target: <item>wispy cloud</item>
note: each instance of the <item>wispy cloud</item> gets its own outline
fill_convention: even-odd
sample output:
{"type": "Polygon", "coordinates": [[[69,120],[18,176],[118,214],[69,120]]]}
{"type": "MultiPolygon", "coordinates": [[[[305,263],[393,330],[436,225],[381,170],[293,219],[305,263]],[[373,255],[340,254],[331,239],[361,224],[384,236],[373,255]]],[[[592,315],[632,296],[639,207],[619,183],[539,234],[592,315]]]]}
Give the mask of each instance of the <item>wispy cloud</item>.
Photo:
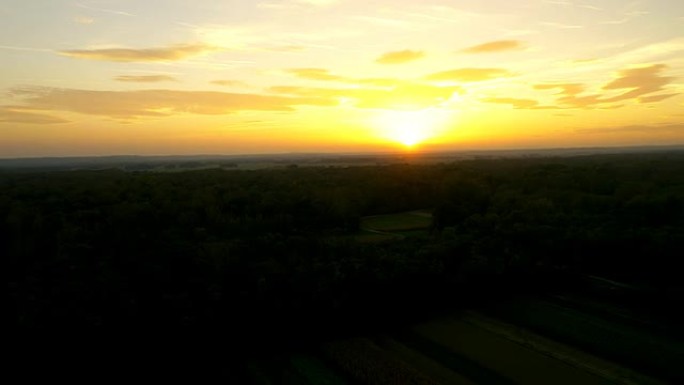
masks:
{"type": "Polygon", "coordinates": [[[94,23],[95,23],[95,19],[91,17],[83,16],[76,16],[78,17],[74,17],[73,21],[76,23],[86,25],[90,25],[94,23]]]}
{"type": "Polygon", "coordinates": [[[385,53],[376,59],[376,62],[380,64],[401,64],[417,60],[423,58],[426,54],[422,51],[412,50],[403,50],[399,51],[394,51],[385,53]]]}
{"type": "Polygon", "coordinates": [[[600,24],[613,25],[617,25],[624,24],[644,15],[648,15],[650,13],[643,11],[632,11],[624,14],[625,15],[621,18],[616,20],[611,20],[603,22],[600,24]]]}
{"type": "Polygon", "coordinates": [[[0,45],[0,49],[18,51],[42,52],[53,52],[52,50],[43,48],[23,47],[18,46],[14,46],[0,45]]]}
{"type": "Polygon", "coordinates": [[[324,81],[339,80],[345,79],[341,76],[331,74],[329,70],[322,68],[294,68],[292,69],[288,69],[287,72],[296,76],[300,78],[311,80],[320,80],[324,81]]]}
{"type": "Polygon", "coordinates": [[[340,0],[274,0],[266,2],[258,2],[257,7],[262,9],[285,10],[295,10],[299,8],[306,7],[325,7],[334,5],[340,3],[340,0]]]}
{"type": "Polygon", "coordinates": [[[522,42],[518,40],[500,40],[496,41],[493,41],[469,47],[460,51],[462,52],[472,54],[491,53],[495,53],[505,51],[518,50],[524,48],[524,46],[522,42]]]}
{"type": "Polygon", "coordinates": [[[571,6],[572,4],[572,3],[568,1],[556,0],[545,0],[544,3],[555,5],[567,6],[571,6]]]}
{"type": "Polygon", "coordinates": [[[349,83],[365,86],[380,87],[393,87],[401,83],[401,81],[397,79],[389,78],[363,78],[359,79],[349,79],[349,83]]]}
{"type": "Polygon", "coordinates": [[[533,108],[538,107],[539,103],[535,100],[531,99],[511,98],[504,98],[493,97],[489,98],[485,98],[481,100],[486,103],[505,104],[510,105],[517,109],[529,109],[533,108]]]}
{"type": "Polygon", "coordinates": [[[588,9],[595,11],[601,11],[605,10],[601,7],[589,4],[579,4],[577,5],[581,8],[588,9]]]}
{"type": "Polygon", "coordinates": [[[612,101],[617,101],[641,97],[641,96],[663,90],[665,86],[676,78],[670,77],[662,76],[662,72],[668,67],[664,64],[655,64],[648,66],[626,69],[619,72],[618,77],[604,86],[603,90],[629,90],[619,95],[609,99],[612,101]]]}
{"type": "Polygon", "coordinates": [[[83,114],[104,116],[121,119],[131,119],[145,117],[162,117],[181,114],[219,115],[251,110],[270,111],[290,111],[299,105],[320,106],[336,105],[337,101],[319,96],[300,97],[201,91],[151,90],[125,91],[101,91],[59,88],[28,87],[11,90],[12,95],[29,107],[49,110],[73,112],[83,114]]]}
{"type": "Polygon", "coordinates": [[[352,19],[365,22],[372,24],[379,25],[384,27],[405,28],[409,27],[411,24],[404,20],[399,20],[391,18],[380,17],[372,16],[353,16],[352,19]]]}
{"type": "Polygon", "coordinates": [[[407,81],[403,81],[395,78],[357,78],[344,76],[332,73],[330,70],[323,68],[295,68],[286,70],[289,73],[297,77],[304,79],[322,81],[330,81],[343,83],[365,88],[388,88],[400,86],[403,84],[407,84],[407,81]]]}
{"type": "Polygon", "coordinates": [[[294,0],[294,2],[298,3],[311,5],[318,6],[327,6],[335,4],[340,2],[340,0],[294,0]]]}
{"type": "Polygon", "coordinates": [[[308,49],[303,45],[291,44],[285,44],[281,45],[265,45],[257,48],[265,51],[280,52],[289,52],[287,53],[302,52],[308,49]]]}
{"type": "Polygon", "coordinates": [[[663,94],[648,96],[643,96],[637,99],[641,104],[656,103],[670,98],[681,94],[677,93],[670,93],[668,94],[663,94]]]}
{"type": "Polygon", "coordinates": [[[144,48],[140,49],[130,48],[117,48],[74,50],[59,51],[60,55],[83,59],[120,62],[153,62],[176,61],[190,57],[218,50],[218,47],[201,44],[180,44],[167,47],[144,48]]]}
{"type": "Polygon", "coordinates": [[[584,84],[574,83],[547,83],[543,84],[537,84],[533,86],[534,89],[541,90],[548,90],[559,89],[560,91],[559,93],[566,96],[570,96],[579,94],[583,92],[585,88],[584,84]]]}
{"type": "Polygon", "coordinates": [[[561,106],[573,108],[605,108],[616,103],[633,100],[643,103],[655,103],[676,95],[678,93],[657,94],[667,89],[667,85],[674,81],[675,77],[664,76],[663,72],[668,68],[666,64],[653,64],[645,66],[634,67],[621,70],[613,80],[606,83],[601,89],[603,93],[584,94],[585,88],[582,84],[572,83],[555,83],[539,84],[532,86],[538,90],[551,90],[556,89],[560,90],[556,102],[561,106]]]}
{"type": "Polygon", "coordinates": [[[439,72],[431,74],[426,77],[427,80],[440,81],[476,82],[512,76],[512,73],[505,69],[497,68],[460,68],[451,70],[439,72]]]}
{"type": "Polygon", "coordinates": [[[230,87],[245,87],[249,86],[244,82],[239,80],[214,80],[209,83],[216,85],[230,87]]]}
{"type": "Polygon", "coordinates": [[[546,0],[545,3],[564,7],[574,7],[593,10],[594,11],[601,11],[604,9],[603,8],[590,4],[573,2],[569,1],[555,0],[546,0]]]}
{"type": "Polygon", "coordinates": [[[127,16],[132,17],[137,15],[134,15],[134,14],[120,10],[117,10],[105,8],[95,7],[85,4],[81,3],[77,3],[76,6],[85,9],[93,11],[101,12],[119,15],[122,16],[127,16]]]}
{"type": "Polygon", "coordinates": [[[54,124],[67,123],[70,121],[47,114],[34,112],[34,110],[19,106],[0,106],[0,123],[11,123],[34,124],[54,124]]]}
{"type": "Polygon", "coordinates": [[[148,83],[162,82],[169,81],[177,81],[177,79],[173,77],[166,75],[138,75],[140,76],[132,75],[122,75],[114,78],[116,81],[125,82],[148,83]]]}
{"type": "Polygon", "coordinates": [[[570,24],[567,24],[555,22],[541,22],[540,24],[544,26],[550,27],[558,29],[580,29],[585,27],[581,25],[570,24]]]}
{"type": "Polygon", "coordinates": [[[416,83],[395,81],[395,86],[386,88],[323,88],[288,86],[278,86],[268,89],[272,92],[280,94],[305,97],[311,97],[316,96],[348,101],[357,108],[413,110],[442,105],[447,102],[456,93],[461,93],[462,89],[457,86],[438,86],[416,83]]]}
{"type": "Polygon", "coordinates": [[[684,122],[676,122],[671,123],[648,125],[635,125],[617,126],[607,127],[587,128],[577,129],[574,131],[578,133],[595,134],[608,134],[612,133],[619,134],[629,133],[662,134],[671,133],[684,134],[684,122]]]}
{"type": "Polygon", "coordinates": [[[634,63],[641,63],[654,62],[677,58],[681,58],[684,53],[684,37],[678,37],[669,40],[661,41],[638,47],[632,50],[621,53],[610,60],[612,62],[627,64],[634,63]]]}

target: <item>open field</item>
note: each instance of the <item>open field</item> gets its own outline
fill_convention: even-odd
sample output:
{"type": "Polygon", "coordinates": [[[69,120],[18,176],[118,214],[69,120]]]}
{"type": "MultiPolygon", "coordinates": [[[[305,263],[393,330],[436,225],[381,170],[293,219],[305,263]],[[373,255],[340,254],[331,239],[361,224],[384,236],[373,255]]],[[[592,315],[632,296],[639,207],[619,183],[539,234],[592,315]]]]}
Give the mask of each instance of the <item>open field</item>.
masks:
{"type": "Polygon", "coordinates": [[[425,236],[432,223],[432,213],[428,210],[415,210],[415,211],[369,216],[361,218],[360,229],[359,233],[354,236],[355,241],[368,244],[385,242],[398,239],[402,239],[406,237],[425,236]]]}
{"type": "Polygon", "coordinates": [[[576,346],[584,350],[648,373],[673,378],[681,376],[679,365],[684,361],[684,344],[655,331],[637,327],[632,324],[618,322],[546,301],[526,300],[506,304],[490,309],[490,314],[530,329],[548,337],[576,346]]]}
{"type": "MultiPolygon", "coordinates": [[[[470,311],[441,317],[386,334],[333,341],[305,354],[298,353],[253,365],[251,373],[255,383],[273,384],[277,383],[300,384],[413,384],[502,385],[524,384],[595,385],[623,384],[630,385],[662,385],[666,383],[575,348],[541,336],[526,328],[489,317],[477,312],[470,311]]],[[[638,338],[633,335],[624,338],[638,338]]],[[[561,312],[567,309],[554,309],[561,312]]],[[[619,329],[622,325],[613,325],[619,329]]]]}

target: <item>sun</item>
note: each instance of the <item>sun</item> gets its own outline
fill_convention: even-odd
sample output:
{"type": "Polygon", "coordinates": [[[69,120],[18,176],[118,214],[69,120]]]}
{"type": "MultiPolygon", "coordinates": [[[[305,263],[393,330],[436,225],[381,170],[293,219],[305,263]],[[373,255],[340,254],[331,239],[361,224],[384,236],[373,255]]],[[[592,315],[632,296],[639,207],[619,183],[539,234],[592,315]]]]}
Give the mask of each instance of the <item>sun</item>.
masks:
{"type": "Polygon", "coordinates": [[[375,124],[380,131],[380,136],[384,138],[401,144],[410,148],[438,136],[446,121],[448,112],[442,109],[436,108],[427,108],[422,110],[408,111],[386,110],[381,113],[377,116],[375,124]]]}

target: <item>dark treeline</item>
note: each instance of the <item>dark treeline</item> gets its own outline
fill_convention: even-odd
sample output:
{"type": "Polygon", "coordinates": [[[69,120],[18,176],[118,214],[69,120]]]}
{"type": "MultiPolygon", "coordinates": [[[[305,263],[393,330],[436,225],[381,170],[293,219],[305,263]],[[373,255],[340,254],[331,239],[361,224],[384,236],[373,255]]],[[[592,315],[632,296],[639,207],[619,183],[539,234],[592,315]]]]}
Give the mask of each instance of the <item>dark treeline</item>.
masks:
{"type": "Polygon", "coordinates": [[[287,336],[289,331],[317,331],[332,325],[361,325],[387,317],[404,318],[429,310],[469,302],[483,292],[495,297],[516,286],[541,293],[560,280],[590,274],[649,288],[663,301],[681,300],[681,252],[684,248],[684,153],[588,156],[572,158],[477,160],[448,164],[294,168],[250,171],[214,170],[166,173],[121,171],[7,172],[0,174],[0,248],[8,266],[11,322],[21,326],[158,327],[183,325],[215,327],[246,338],[287,336]],[[434,212],[431,230],[382,242],[366,242],[357,237],[362,217],[427,208],[434,212]]]}

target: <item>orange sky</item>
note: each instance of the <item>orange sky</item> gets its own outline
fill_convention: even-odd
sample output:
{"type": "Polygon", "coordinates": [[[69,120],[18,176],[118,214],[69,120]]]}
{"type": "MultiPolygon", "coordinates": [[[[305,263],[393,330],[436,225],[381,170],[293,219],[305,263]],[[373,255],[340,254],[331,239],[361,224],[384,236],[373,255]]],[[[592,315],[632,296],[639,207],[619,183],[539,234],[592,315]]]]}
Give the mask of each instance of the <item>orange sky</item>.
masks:
{"type": "Polygon", "coordinates": [[[614,0],[565,1],[561,0],[486,1],[342,0],[91,0],[4,0],[0,6],[4,32],[0,36],[0,157],[131,154],[216,154],[343,151],[352,152],[405,149],[426,150],[684,144],[684,2],[677,0],[632,1],[614,0]]]}

